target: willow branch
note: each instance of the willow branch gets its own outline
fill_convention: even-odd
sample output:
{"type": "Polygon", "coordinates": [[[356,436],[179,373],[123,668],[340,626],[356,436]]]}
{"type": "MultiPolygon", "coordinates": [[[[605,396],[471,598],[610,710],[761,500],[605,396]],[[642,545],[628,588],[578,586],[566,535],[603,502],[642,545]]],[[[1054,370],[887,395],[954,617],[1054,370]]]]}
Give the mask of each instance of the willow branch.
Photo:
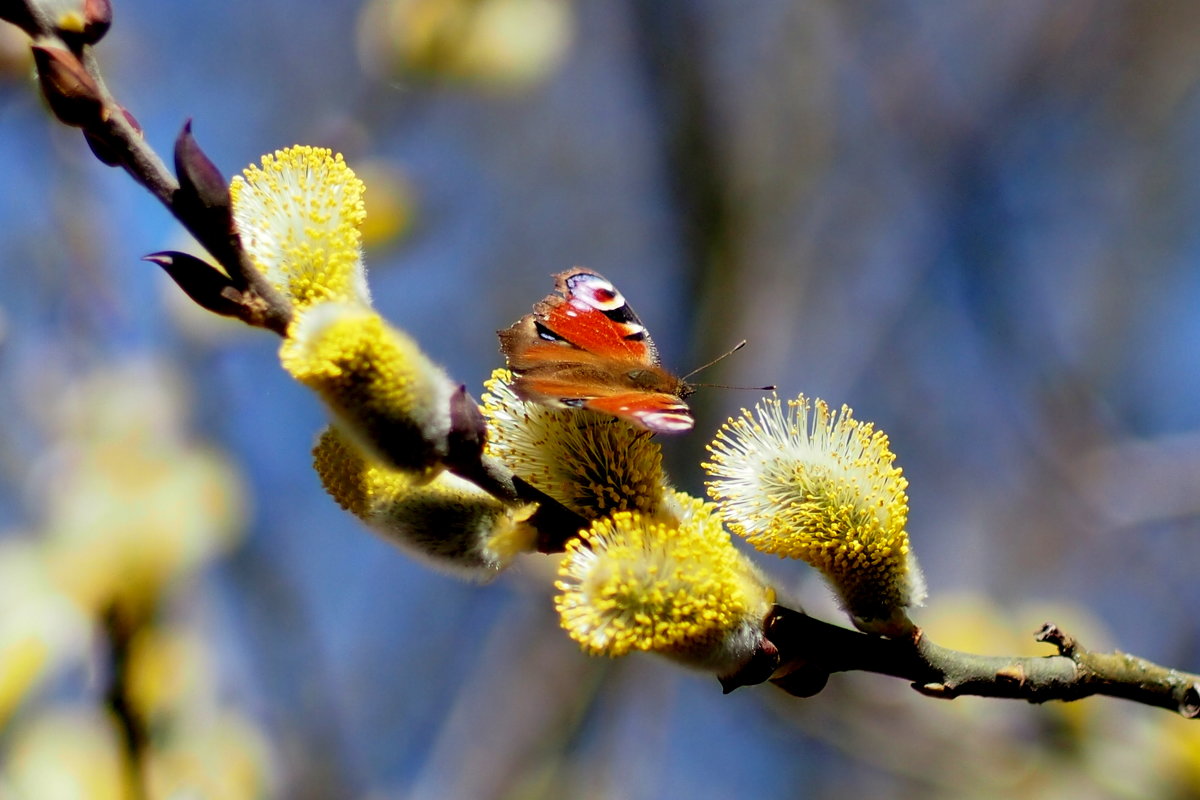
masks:
{"type": "MultiPolygon", "coordinates": [[[[22,27],[32,38],[35,61],[43,93],[52,112],[64,124],[80,128],[94,154],[103,164],[120,167],[148,191],[210,252],[224,270],[226,279],[224,312],[283,335],[293,314],[289,303],[253,265],[241,247],[232,222],[227,184],[221,178],[217,193],[203,194],[215,186],[199,186],[191,179],[208,171],[220,176],[191,138],[190,124],[185,125],[176,145],[176,168],[182,175],[177,179],[145,139],[136,118],[109,92],[92,47],[108,30],[112,16],[110,0],[84,0],[82,17],[69,14],[56,20],[49,8],[35,0],[10,0],[0,5],[0,16],[22,27]]],[[[179,269],[171,275],[187,291],[194,271],[179,269]]],[[[202,282],[209,277],[201,268],[199,274],[202,282]]]]}
{"type": "MultiPolygon", "coordinates": [[[[107,32],[113,14],[109,0],[85,0],[80,30],[66,29],[36,0],[0,0],[0,17],[20,26],[31,36],[42,89],[55,116],[65,124],[80,128],[97,159],[109,166],[118,166],[150,192],[209,252],[225,271],[221,272],[197,257],[177,252],[155,253],[145,258],[163,268],[190,298],[206,309],[285,336],[293,314],[291,305],[254,265],[242,247],[232,217],[227,181],[194,141],[189,120],[176,141],[174,157],[178,179],[145,139],[135,118],[108,90],[92,47],[107,32]]],[[[505,465],[483,453],[483,424],[476,405],[456,398],[461,407],[450,409],[458,424],[455,451],[445,467],[501,500],[512,503],[537,503],[540,507],[529,522],[539,531],[538,550],[557,553],[586,523],[584,519],[515,476],[505,465]]]]}
{"type": "Polygon", "coordinates": [[[935,644],[918,628],[908,639],[889,639],[856,632],[821,621],[794,610],[777,606],[766,634],[779,650],[781,664],[771,681],[789,693],[803,698],[820,692],[832,673],[854,671],[872,672],[909,680],[916,691],[928,696],[949,699],[965,695],[1026,700],[1033,704],[1051,700],[1070,701],[1096,695],[1120,698],[1173,711],[1188,719],[1200,718],[1200,676],[1165,667],[1119,651],[1100,653],[1089,651],[1056,625],[1048,622],[1034,637],[1056,647],[1058,654],[1041,657],[983,656],[961,652],[935,644]]]}

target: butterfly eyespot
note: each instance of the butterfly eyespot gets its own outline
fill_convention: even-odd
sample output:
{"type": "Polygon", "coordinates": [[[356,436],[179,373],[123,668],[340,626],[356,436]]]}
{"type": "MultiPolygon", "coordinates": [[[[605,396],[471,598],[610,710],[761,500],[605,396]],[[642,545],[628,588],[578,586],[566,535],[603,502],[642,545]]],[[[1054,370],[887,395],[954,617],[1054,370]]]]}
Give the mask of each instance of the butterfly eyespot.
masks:
{"type": "Polygon", "coordinates": [[[582,310],[594,309],[605,313],[622,310],[625,306],[625,300],[619,291],[608,281],[593,273],[583,272],[569,276],[564,280],[567,291],[566,300],[582,310]]]}

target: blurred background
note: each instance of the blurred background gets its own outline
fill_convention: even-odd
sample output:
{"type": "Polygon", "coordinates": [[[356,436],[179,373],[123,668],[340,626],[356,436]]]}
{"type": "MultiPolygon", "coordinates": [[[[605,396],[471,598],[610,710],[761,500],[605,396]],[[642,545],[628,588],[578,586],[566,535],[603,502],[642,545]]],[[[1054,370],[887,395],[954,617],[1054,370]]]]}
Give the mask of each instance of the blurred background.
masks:
{"type": "MultiPolygon", "coordinates": [[[[367,184],[367,261],[376,305],[475,392],[500,359],[495,335],[551,290],[550,274],[581,263],[619,285],[654,335],[666,364],[682,374],[746,337],[751,345],[701,378],[819,396],[885,429],[910,483],[910,535],[927,574],[931,600],[916,619],[936,642],[988,653],[1046,654],[1031,633],[1051,619],[1096,648],[1117,647],[1178,668],[1200,671],[1200,144],[1200,5],[1192,2],[836,2],[832,0],[356,0],[175,3],[115,0],[115,26],[97,50],[110,85],[164,155],[188,116],[203,147],[229,176],[271,150],[301,142],[340,150],[367,184]]],[[[5,27],[0,63],[0,615],[0,798],[127,797],[121,742],[140,742],[153,795],[235,798],[1091,798],[1200,797],[1200,724],[1111,698],[1037,707],[1004,701],[923,699],[895,679],[850,673],[806,701],[760,686],[722,697],[715,679],[648,658],[589,660],[556,628],[548,559],[531,559],[486,587],[463,584],[411,562],[334,506],[310,468],[310,447],[325,418],[316,400],[279,370],[274,336],[201,314],[142,254],[189,247],[178,225],[125,175],[95,162],[78,133],[53,123],[34,88],[25,42],[5,27]],[[106,712],[114,658],[122,662],[143,731],[122,730],[106,712]]],[[[696,435],[664,442],[677,486],[701,493],[704,445],[721,420],[756,399],[752,392],[700,389],[696,435]]],[[[828,593],[805,565],[757,558],[815,616],[843,621],[828,593]]]]}

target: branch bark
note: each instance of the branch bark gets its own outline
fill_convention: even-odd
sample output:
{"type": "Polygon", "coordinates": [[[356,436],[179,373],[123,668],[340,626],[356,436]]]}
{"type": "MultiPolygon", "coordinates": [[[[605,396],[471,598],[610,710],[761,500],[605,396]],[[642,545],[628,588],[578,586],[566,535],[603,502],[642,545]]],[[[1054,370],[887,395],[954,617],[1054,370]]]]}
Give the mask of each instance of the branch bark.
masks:
{"type": "Polygon", "coordinates": [[[1200,717],[1200,676],[1165,667],[1123,652],[1097,653],[1088,650],[1054,624],[1048,622],[1034,637],[1057,647],[1058,654],[1041,657],[983,656],[961,652],[935,644],[918,627],[909,639],[887,639],[838,627],[778,605],[767,627],[767,635],[780,652],[781,665],[771,681],[790,694],[804,698],[819,693],[832,673],[852,671],[872,672],[910,680],[913,689],[928,696],[949,699],[965,695],[1026,700],[1034,704],[1052,700],[1071,701],[1095,695],[1116,697],[1174,711],[1189,719],[1200,717]]]}

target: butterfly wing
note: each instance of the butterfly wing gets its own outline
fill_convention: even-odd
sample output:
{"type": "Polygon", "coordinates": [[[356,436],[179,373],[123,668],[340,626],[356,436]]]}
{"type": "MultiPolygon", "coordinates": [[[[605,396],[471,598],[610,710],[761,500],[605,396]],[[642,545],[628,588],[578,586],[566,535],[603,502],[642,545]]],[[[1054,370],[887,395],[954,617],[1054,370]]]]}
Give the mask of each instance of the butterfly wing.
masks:
{"type": "Polygon", "coordinates": [[[550,405],[587,408],[616,416],[653,431],[668,433],[690,430],[694,423],[682,396],[688,391],[685,384],[659,366],[658,353],[644,326],[616,288],[599,274],[579,268],[555,275],[557,292],[535,305],[534,312],[499,333],[502,350],[515,377],[514,390],[523,399],[550,405]]]}
{"type": "Polygon", "coordinates": [[[580,350],[605,359],[644,365],[659,365],[659,359],[656,347],[638,317],[615,286],[597,273],[577,268],[555,275],[557,294],[551,295],[535,305],[533,315],[538,335],[548,341],[565,342],[580,350]]]}
{"type": "Polygon", "coordinates": [[[694,421],[688,406],[675,395],[663,393],[630,392],[628,393],[597,396],[586,400],[583,407],[596,411],[607,413],[657,433],[682,433],[693,429],[694,421]]]}

